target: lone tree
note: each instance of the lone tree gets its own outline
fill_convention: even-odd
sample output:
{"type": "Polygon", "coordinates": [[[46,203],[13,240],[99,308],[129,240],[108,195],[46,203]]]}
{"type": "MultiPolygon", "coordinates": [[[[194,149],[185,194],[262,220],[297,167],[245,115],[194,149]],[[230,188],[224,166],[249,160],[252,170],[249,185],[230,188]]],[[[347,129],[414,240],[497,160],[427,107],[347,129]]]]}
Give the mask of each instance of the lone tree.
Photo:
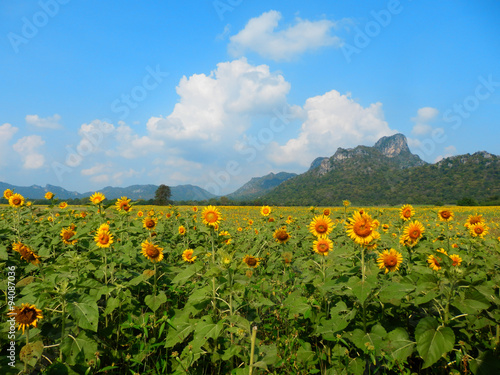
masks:
{"type": "Polygon", "coordinates": [[[170,187],[163,184],[161,184],[158,188],[155,193],[155,204],[160,205],[166,205],[170,203],[171,191],[170,187]]]}

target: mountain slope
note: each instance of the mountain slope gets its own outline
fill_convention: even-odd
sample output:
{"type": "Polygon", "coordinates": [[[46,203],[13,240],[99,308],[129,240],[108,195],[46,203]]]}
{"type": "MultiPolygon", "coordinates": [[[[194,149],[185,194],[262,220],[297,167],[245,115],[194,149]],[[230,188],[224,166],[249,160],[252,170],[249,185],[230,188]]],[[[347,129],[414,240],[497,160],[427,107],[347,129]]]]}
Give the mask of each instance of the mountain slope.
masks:
{"type": "Polygon", "coordinates": [[[283,183],[262,198],[268,203],[283,205],[338,205],[345,198],[359,205],[386,204],[401,204],[406,202],[417,204],[453,203],[464,197],[469,197],[482,201],[488,197],[500,194],[500,157],[483,152],[447,158],[436,164],[427,164],[416,155],[410,153],[404,135],[397,135],[382,138],[373,147],[359,146],[353,149],[340,149],[331,157],[322,159],[320,163],[315,161],[316,167],[290,180],[283,183]]]}
{"type": "Polygon", "coordinates": [[[254,177],[248,182],[240,188],[231,194],[227,195],[227,197],[233,200],[239,201],[246,200],[253,200],[259,198],[265,194],[270,191],[283,182],[297,175],[293,173],[280,172],[276,174],[272,173],[262,177],[254,177]]]}

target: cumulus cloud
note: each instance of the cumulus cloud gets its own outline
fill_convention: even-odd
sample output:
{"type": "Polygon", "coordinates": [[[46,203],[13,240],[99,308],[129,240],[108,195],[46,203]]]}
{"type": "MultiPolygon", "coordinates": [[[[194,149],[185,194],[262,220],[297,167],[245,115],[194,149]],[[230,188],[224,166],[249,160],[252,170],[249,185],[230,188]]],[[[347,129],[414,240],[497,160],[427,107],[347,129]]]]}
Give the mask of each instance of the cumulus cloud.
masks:
{"type": "Polygon", "coordinates": [[[210,142],[218,142],[224,139],[230,139],[240,134],[251,125],[250,116],[268,113],[286,102],[286,96],[290,89],[290,85],[282,75],[270,72],[267,65],[253,66],[244,58],[230,62],[219,63],[216,70],[212,71],[209,75],[197,74],[181,79],[177,88],[177,92],[180,97],[171,114],[166,117],[151,117],[147,123],[147,128],[151,136],[157,139],[161,139],[177,141],[182,140],[198,140],[210,142]]]}
{"type": "MultiPolygon", "coordinates": [[[[115,137],[118,142],[117,151],[119,155],[128,159],[131,159],[161,151],[164,145],[164,141],[147,136],[140,136],[134,133],[133,129],[123,123],[122,123],[116,128],[115,137]]],[[[112,156],[113,152],[107,154],[112,156]]]]}
{"type": "Polygon", "coordinates": [[[3,123],[5,124],[0,125],[0,166],[6,164],[8,152],[8,144],[14,135],[19,129],[8,123],[3,123]]]}
{"type": "Polygon", "coordinates": [[[58,123],[62,116],[55,114],[53,116],[45,117],[47,118],[42,118],[37,115],[27,115],[25,118],[26,123],[30,125],[32,125],[38,128],[55,129],[59,129],[63,127],[58,123]]]}
{"type": "Polygon", "coordinates": [[[103,163],[98,163],[93,166],[93,167],[86,169],[81,170],[81,175],[88,176],[90,176],[102,173],[109,169],[111,166],[110,162],[105,164],[103,163]]]}
{"type": "Polygon", "coordinates": [[[304,106],[305,118],[298,137],[290,139],[285,145],[280,145],[273,143],[269,157],[273,161],[279,164],[296,163],[302,166],[309,166],[312,160],[318,156],[332,156],[338,147],[350,147],[362,144],[371,145],[383,136],[388,136],[397,132],[391,129],[385,121],[381,103],[374,103],[367,107],[364,107],[351,98],[350,94],[342,95],[335,89],[320,96],[308,98],[304,106]]]}
{"type": "Polygon", "coordinates": [[[432,132],[433,128],[429,123],[433,122],[436,119],[439,112],[436,108],[428,107],[424,107],[417,110],[417,115],[411,119],[415,124],[412,130],[412,134],[416,136],[422,136],[430,134],[432,132]]]}
{"type": "Polygon", "coordinates": [[[281,12],[272,10],[257,17],[251,19],[239,33],[231,37],[228,47],[229,53],[234,56],[242,56],[247,50],[256,52],[263,57],[275,60],[290,60],[299,55],[309,50],[315,50],[327,46],[341,47],[342,42],[339,37],[331,35],[331,30],[337,25],[332,21],[328,20],[310,21],[297,18],[294,25],[282,30],[276,30],[282,17],[281,12]]]}
{"type": "Polygon", "coordinates": [[[29,135],[31,136],[26,136],[20,139],[13,145],[13,149],[20,155],[23,161],[23,167],[26,169],[36,169],[40,168],[44,165],[45,161],[45,157],[38,150],[38,148],[44,145],[45,141],[38,135],[29,135]]]}

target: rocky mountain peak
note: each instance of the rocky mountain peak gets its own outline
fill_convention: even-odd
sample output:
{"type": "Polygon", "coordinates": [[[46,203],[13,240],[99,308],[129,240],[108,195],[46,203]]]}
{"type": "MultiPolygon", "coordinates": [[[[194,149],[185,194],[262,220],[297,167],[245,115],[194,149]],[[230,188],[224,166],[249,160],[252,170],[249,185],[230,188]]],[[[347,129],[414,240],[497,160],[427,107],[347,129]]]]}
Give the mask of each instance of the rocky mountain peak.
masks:
{"type": "Polygon", "coordinates": [[[397,156],[401,154],[407,154],[411,153],[407,143],[407,139],[405,135],[399,133],[391,136],[385,136],[379,139],[374,146],[374,148],[378,149],[383,155],[391,158],[397,156]]]}

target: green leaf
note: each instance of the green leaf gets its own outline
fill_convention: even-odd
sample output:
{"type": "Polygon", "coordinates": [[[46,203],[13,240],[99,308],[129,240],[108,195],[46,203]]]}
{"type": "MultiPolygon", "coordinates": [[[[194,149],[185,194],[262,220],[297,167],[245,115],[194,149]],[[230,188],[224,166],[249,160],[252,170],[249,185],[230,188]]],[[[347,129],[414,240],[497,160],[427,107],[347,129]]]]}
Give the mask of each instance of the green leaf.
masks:
{"type": "Polygon", "coordinates": [[[163,291],[159,291],[158,295],[152,296],[154,295],[147,295],[144,300],[145,304],[154,312],[164,303],[168,300],[167,299],[166,295],[163,291]]]}
{"type": "Polygon", "coordinates": [[[114,297],[110,297],[107,301],[106,310],[105,308],[104,315],[107,315],[114,311],[120,304],[120,299],[114,297]]]}
{"type": "Polygon", "coordinates": [[[24,346],[21,350],[19,356],[20,360],[28,364],[33,367],[35,366],[41,357],[44,347],[43,341],[35,341],[37,342],[30,343],[24,346]]]}
{"type": "Polygon", "coordinates": [[[298,350],[297,353],[297,360],[304,364],[311,364],[315,362],[316,360],[316,352],[312,350],[311,344],[307,342],[304,342],[298,350]]]}
{"type": "Polygon", "coordinates": [[[201,265],[196,264],[194,265],[189,265],[183,270],[176,275],[172,281],[172,285],[173,284],[177,286],[181,286],[187,283],[200,269],[201,265]]]}
{"type": "Polygon", "coordinates": [[[373,284],[368,282],[369,281],[364,281],[364,282],[357,277],[351,277],[347,285],[351,290],[353,294],[358,300],[360,304],[363,304],[368,297],[369,297],[372,292],[372,288],[373,284]]]}
{"type": "Polygon", "coordinates": [[[400,362],[404,362],[413,352],[415,342],[409,340],[409,336],[405,329],[401,328],[397,328],[387,334],[387,341],[385,349],[393,359],[400,362]]]}
{"type": "Polygon", "coordinates": [[[408,284],[392,283],[383,287],[379,292],[379,297],[382,303],[389,303],[395,305],[399,305],[401,300],[407,295],[415,289],[415,286],[408,284]]]}
{"type": "Polygon", "coordinates": [[[291,294],[287,297],[283,303],[283,305],[289,309],[289,318],[294,318],[295,316],[300,314],[305,315],[311,308],[308,302],[307,298],[300,296],[300,290],[296,290],[291,294]]]}
{"type": "Polygon", "coordinates": [[[68,306],[69,312],[71,316],[76,322],[79,327],[90,330],[97,333],[99,315],[97,303],[90,297],[86,296],[82,300],[81,302],[74,302],[68,306]]]}
{"type": "Polygon", "coordinates": [[[80,363],[85,362],[85,363],[93,359],[95,360],[95,353],[97,352],[98,348],[97,342],[84,331],[81,331],[77,337],[69,336],[65,337],[62,344],[61,349],[64,355],[64,359],[68,364],[73,365],[80,363]]]}
{"type": "Polygon", "coordinates": [[[196,320],[192,320],[190,321],[186,321],[175,324],[173,329],[169,329],[167,337],[165,343],[165,347],[168,348],[172,347],[179,343],[183,342],[194,330],[196,320]]]}
{"type": "Polygon", "coordinates": [[[452,328],[440,326],[435,318],[427,317],[420,320],[416,328],[415,333],[417,344],[417,349],[420,355],[424,360],[424,364],[422,368],[424,369],[434,364],[445,354],[453,349],[455,338],[452,328]]]}

